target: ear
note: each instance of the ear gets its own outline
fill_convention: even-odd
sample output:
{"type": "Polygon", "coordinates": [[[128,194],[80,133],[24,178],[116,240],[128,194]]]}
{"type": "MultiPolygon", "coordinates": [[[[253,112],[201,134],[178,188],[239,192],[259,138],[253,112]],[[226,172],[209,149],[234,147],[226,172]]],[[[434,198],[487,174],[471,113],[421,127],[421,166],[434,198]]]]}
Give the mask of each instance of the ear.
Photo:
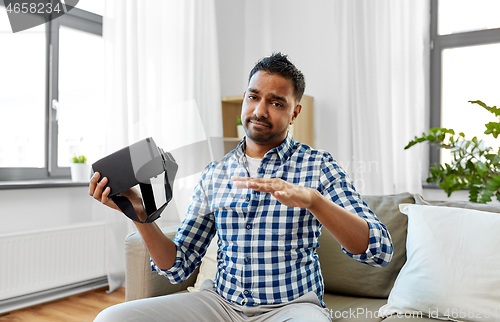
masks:
{"type": "Polygon", "coordinates": [[[293,124],[298,115],[300,114],[302,107],[299,103],[294,109],[293,112],[292,118],[290,122],[290,125],[294,125],[293,124]]]}

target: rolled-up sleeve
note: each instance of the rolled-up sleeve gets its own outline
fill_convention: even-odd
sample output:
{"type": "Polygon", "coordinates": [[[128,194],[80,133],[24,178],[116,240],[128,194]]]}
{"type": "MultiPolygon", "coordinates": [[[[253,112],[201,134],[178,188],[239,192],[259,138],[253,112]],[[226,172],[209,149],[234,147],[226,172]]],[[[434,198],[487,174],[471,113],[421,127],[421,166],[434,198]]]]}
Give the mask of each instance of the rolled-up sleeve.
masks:
{"type": "Polygon", "coordinates": [[[206,188],[202,186],[207,174],[207,169],[202,174],[195,188],[187,214],[176,234],[173,240],[177,248],[175,264],[169,269],[165,270],[160,269],[151,258],[151,268],[167,278],[171,283],[175,284],[183,282],[193,273],[200,263],[210,243],[216,232],[214,214],[210,212],[207,200],[206,188]]]}
{"type": "Polygon", "coordinates": [[[351,180],[342,168],[340,168],[332,158],[323,163],[320,192],[338,205],[359,216],[367,222],[369,227],[369,245],[364,253],[355,255],[350,253],[342,246],[343,252],[349,256],[367,265],[383,267],[388,265],[393,256],[393,248],[391,236],[385,226],[376,216],[361,197],[354,187],[351,180]]]}

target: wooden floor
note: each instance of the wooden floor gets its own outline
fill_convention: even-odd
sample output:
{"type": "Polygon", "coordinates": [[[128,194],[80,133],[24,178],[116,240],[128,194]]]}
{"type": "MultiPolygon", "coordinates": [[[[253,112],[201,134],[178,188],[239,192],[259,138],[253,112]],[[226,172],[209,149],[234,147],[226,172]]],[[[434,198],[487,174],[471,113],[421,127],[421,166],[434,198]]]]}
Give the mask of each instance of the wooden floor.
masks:
{"type": "Polygon", "coordinates": [[[72,296],[51,302],[11,312],[0,316],[0,321],[33,322],[92,322],[99,312],[112,305],[124,302],[125,298],[125,289],[121,288],[109,294],[106,293],[107,287],[72,296]]]}

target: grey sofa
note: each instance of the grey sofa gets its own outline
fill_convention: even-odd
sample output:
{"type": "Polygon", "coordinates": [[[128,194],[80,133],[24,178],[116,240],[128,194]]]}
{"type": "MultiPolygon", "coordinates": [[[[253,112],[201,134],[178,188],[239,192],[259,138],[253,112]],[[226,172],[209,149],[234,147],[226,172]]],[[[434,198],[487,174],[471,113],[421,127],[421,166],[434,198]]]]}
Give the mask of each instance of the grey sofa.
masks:
{"type": "MultiPolygon", "coordinates": [[[[340,246],[330,233],[325,228],[319,240],[320,246],[317,250],[320,260],[325,286],[325,294],[324,299],[333,321],[383,321],[401,318],[395,315],[384,319],[378,316],[377,312],[381,306],[387,303],[387,299],[399,272],[406,260],[406,248],[407,216],[399,212],[399,204],[406,203],[414,203],[423,205],[446,206],[475,209],[487,211],[500,212],[500,207],[474,204],[469,202],[424,201],[421,196],[408,193],[394,195],[376,196],[363,196],[363,198],[378,217],[387,227],[392,237],[394,248],[394,254],[391,262],[386,268],[375,268],[362,264],[347,256],[342,251],[340,246]]],[[[143,298],[164,295],[182,291],[195,283],[197,271],[186,281],[176,285],[170,284],[167,279],[150,270],[149,256],[141,237],[138,233],[131,233],[126,240],[126,301],[143,298]]],[[[170,239],[174,237],[177,227],[167,227],[162,230],[170,239]]],[[[431,318],[421,317],[403,317],[408,320],[417,319],[421,321],[437,321],[431,318]]]]}

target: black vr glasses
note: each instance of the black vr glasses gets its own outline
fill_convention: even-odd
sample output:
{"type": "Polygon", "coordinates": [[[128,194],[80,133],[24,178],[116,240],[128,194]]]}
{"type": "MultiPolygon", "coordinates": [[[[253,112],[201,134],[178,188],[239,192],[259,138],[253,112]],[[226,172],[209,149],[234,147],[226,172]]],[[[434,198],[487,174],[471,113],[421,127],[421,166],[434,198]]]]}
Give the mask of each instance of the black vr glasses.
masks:
{"type": "Polygon", "coordinates": [[[97,161],[92,165],[93,171],[101,173],[101,179],[106,176],[108,180],[106,187],[110,187],[110,197],[127,217],[137,222],[146,223],[150,223],[158,219],[165,208],[172,198],[173,194],[172,190],[174,181],[178,166],[171,154],[157,147],[153,139],[150,137],[133,144],[120,150],[97,161]],[[136,185],[139,184],[144,203],[145,209],[148,216],[145,221],[141,221],[137,216],[130,201],[125,197],[120,195],[120,193],[136,185]],[[164,171],[164,178],[166,201],[161,207],[157,209],[150,179],[157,176],[164,171]]]}

